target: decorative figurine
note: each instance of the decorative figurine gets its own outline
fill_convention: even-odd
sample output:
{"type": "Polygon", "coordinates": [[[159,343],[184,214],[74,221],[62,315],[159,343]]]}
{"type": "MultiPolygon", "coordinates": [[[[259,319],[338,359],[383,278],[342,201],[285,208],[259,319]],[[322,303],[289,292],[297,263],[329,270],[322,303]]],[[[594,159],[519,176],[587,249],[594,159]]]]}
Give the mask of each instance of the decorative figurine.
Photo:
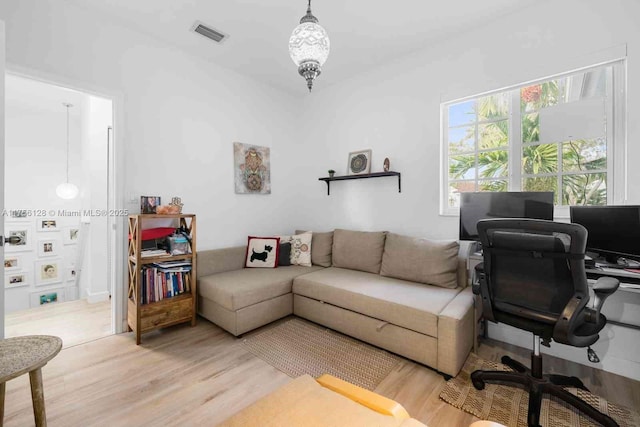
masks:
{"type": "Polygon", "coordinates": [[[176,213],[182,213],[182,210],[183,204],[180,197],[172,197],[172,199],[170,205],[170,206],[174,206],[176,207],[178,212],[176,213]]]}
{"type": "Polygon", "coordinates": [[[386,172],[388,172],[390,168],[390,163],[389,158],[385,158],[384,161],[383,166],[383,170],[386,172]]]}

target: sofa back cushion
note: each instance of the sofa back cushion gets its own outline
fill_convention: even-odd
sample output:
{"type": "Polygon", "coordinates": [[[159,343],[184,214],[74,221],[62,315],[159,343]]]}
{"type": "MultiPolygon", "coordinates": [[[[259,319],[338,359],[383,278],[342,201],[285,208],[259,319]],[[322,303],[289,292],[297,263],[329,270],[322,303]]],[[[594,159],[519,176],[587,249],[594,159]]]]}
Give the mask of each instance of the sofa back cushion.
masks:
{"type": "Polygon", "coordinates": [[[384,248],[386,232],[367,232],[336,229],[333,234],[332,257],[333,266],[379,274],[382,260],[382,256],[384,248]]]}
{"type": "Polygon", "coordinates": [[[385,243],[380,274],[385,276],[449,288],[454,288],[458,287],[457,278],[459,244],[455,241],[437,241],[400,235],[388,232],[385,243]]]}
{"type": "MultiPolygon", "coordinates": [[[[332,255],[333,231],[329,232],[312,232],[311,255],[311,264],[326,267],[332,267],[332,255]]],[[[303,230],[296,230],[294,234],[301,234],[306,232],[303,230]]]]}

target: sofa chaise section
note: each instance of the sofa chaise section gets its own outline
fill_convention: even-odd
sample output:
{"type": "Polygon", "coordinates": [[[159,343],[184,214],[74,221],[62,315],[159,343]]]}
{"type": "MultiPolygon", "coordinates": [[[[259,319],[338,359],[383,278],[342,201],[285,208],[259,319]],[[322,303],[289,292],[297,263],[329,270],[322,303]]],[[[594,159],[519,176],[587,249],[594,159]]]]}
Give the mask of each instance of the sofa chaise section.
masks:
{"type": "Polygon", "coordinates": [[[232,248],[204,251],[197,253],[199,262],[197,275],[199,296],[198,303],[198,313],[219,326],[236,336],[291,314],[293,310],[291,289],[293,279],[297,276],[318,270],[323,267],[312,267],[290,266],[271,269],[263,268],[244,268],[246,247],[234,247],[232,248]]]}

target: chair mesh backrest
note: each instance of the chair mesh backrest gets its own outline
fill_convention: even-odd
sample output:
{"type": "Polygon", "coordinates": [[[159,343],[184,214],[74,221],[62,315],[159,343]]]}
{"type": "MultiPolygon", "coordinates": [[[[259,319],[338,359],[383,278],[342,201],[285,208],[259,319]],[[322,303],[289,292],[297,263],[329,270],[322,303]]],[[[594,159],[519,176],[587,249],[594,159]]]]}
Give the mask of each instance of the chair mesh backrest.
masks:
{"type": "Polygon", "coordinates": [[[485,253],[485,272],[492,299],[492,305],[500,310],[525,317],[537,319],[536,312],[544,316],[548,320],[558,317],[575,293],[585,293],[587,288],[583,259],[578,259],[581,251],[584,256],[584,243],[571,241],[581,236],[568,232],[561,232],[564,226],[573,226],[573,224],[563,224],[559,231],[551,221],[522,220],[516,221],[492,220],[496,223],[481,231],[485,253]]]}

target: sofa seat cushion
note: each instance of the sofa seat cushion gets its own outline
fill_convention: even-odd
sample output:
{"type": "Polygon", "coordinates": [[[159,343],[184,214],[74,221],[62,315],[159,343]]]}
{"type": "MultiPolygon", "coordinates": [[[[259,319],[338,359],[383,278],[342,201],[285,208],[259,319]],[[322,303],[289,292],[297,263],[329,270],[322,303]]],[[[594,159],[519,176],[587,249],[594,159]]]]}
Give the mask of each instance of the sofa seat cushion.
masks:
{"type": "Polygon", "coordinates": [[[315,271],[323,267],[316,267],[288,266],[271,269],[254,269],[248,268],[200,277],[198,283],[198,294],[211,300],[229,310],[233,311],[292,292],[292,281],[296,276],[315,271]]]}
{"type": "Polygon", "coordinates": [[[460,289],[449,289],[402,280],[354,270],[332,267],[294,278],[292,293],[315,299],[434,337],[437,337],[438,315],[460,291],[460,289]]]}

